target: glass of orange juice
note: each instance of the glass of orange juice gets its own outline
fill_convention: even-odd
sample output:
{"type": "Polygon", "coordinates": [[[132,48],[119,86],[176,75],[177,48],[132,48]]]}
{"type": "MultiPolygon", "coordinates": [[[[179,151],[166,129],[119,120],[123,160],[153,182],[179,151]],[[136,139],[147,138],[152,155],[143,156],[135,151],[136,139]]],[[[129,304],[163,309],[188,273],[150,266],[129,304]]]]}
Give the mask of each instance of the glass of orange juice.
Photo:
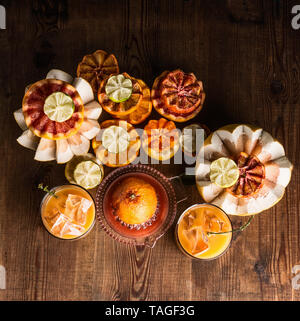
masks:
{"type": "Polygon", "coordinates": [[[41,203],[40,211],[43,224],[48,232],[52,235],[60,239],[69,240],[79,239],[87,235],[95,224],[95,204],[91,195],[82,187],[70,184],[61,186],[55,187],[48,193],[46,194],[41,203]]]}
{"type": "Polygon", "coordinates": [[[190,207],[183,212],[178,221],[176,226],[175,233],[176,241],[179,248],[184,254],[192,258],[203,260],[210,260],[215,259],[224,254],[231,244],[232,236],[232,225],[230,220],[226,213],[217,206],[209,204],[197,204],[190,207]],[[215,233],[224,233],[222,234],[213,234],[215,233]]]}

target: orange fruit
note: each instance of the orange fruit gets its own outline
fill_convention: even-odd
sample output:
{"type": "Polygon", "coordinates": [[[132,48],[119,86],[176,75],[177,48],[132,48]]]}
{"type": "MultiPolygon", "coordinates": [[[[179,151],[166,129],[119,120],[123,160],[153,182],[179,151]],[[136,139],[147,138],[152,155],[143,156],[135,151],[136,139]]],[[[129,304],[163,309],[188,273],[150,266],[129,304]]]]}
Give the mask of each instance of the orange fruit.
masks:
{"type": "Polygon", "coordinates": [[[136,110],[135,110],[131,113],[125,116],[119,116],[118,118],[125,120],[132,124],[136,125],[141,123],[151,114],[152,110],[152,103],[150,97],[150,90],[143,80],[139,79],[136,79],[137,81],[140,85],[142,89],[142,100],[140,104],[138,106],[136,110]]]}
{"type": "Polygon", "coordinates": [[[263,185],[263,181],[265,177],[265,169],[263,164],[259,160],[256,156],[252,155],[252,156],[244,152],[241,152],[237,159],[237,163],[239,170],[239,177],[237,181],[233,186],[227,189],[233,194],[238,197],[247,197],[254,194],[258,192],[263,185]]]}
{"type": "Polygon", "coordinates": [[[126,73],[122,73],[123,77],[130,79],[132,83],[132,93],[130,97],[126,100],[121,102],[116,102],[110,99],[106,93],[105,89],[108,78],[104,79],[101,83],[98,93],[98,99],[100,104],[103,108],[105,110],[110,114],[114,116],[119,117],[125,116],[131,113],[136,110],[141,102],[143,97],[143,93],[142,88],[138,81],[135,78],[131,77],[126,73]]]}
{"type": "Polygon", "coordinates": [[[114,211],[114,215],[127,226],[130,225],[140,225],[150,220],[155,214],[157,207],[157,197],[156,192],[153,186],[142,179],[137,178],[133,177],[129,177],[124,179],[117,187],[113,193],[111,203],[114,211]]]}
{"type": "Polygon", "coordinates": [[[171,72],[167,71],[163,72],[160,76],[155,79],[151,93],[151,97],[154,108],[163,116],[171,120],[178,122],[185,122],[195,117],[199,113],[203,106],[205,95],[202,82],[197,80],[196,76],[192,73],[186,73],[179,69],[171,72]]]}
{"type": "Polygon", "coordinates": [[[84,120],[84,108],[82,100],[79,94],[73,86],[63,81],[54,79],[45,79],[37,82],[30,86],[23,99],[22,108],[26,125],[36,136],[53,140],[55,140],[67,138],[77,133],[81,126],[84,120]],[[52,120],[45,114],[44,109],[45,102],[48,96],[56,92],[61,92],[67,95],[72,99],[74,106],[74,112],[70,118],[62,122],[52,120]]]}
{"type": "Polygon", "coordinates": [[[172,158],[178,150],[179,146],[179,134],[176,127],[175,123],[173,121],[169,121],[164,118],[157,120],[150,120],[144,128],[144,132],[142,142],[142,146],[145,152],[152,158],[163,161],[172,158]]]}
{"type": "Polygon", "coordinates": [[[92,146],[96,155],[97,159],[103,164],[110,167],[118,167],[127,165],[134,161],[138,155],[141,143],[140,138],[137,132],[131,124],[123,120],[118,120],[114,119],[105,121],[100,124],[101,130],[99,134],[93,139],[92,146]]]}
{"type": "Polygon", "coordinates": [[[118,63],[116,58],[113,54],[109,54],[102,50],[98,50],[91,54],[85,55],[82,60],[79,64],[77,68],[77,76],[83,78],[88,81],[93,89],[94,93],[97,93],[100,85],[103,80],[111,75],[115,73],[119,73],[119,68],[118,63]]]}

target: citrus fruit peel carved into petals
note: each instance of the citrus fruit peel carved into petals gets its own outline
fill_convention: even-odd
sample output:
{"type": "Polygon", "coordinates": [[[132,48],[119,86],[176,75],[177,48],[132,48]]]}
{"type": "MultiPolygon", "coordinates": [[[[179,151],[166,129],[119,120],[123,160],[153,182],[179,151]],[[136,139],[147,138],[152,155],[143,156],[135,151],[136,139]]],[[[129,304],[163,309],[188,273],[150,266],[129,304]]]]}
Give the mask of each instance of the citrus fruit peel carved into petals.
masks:
{"type": "Polygon", "coordinates": [[[135,78],[131,77],[126,73],[121,73],[124,77],[131,80],[132,84],[132,93],[128,99],[122,102],[115,102],[111,100],[107,94],[105,89],[108,79],[105,79],[101,84],[98,93],[98,100],[101,106],[110,114],[114,116],[120,117],[125,116],[131,113],[137,109],[139,105],[142,101],[143,95],[142,88],[138,81],[135,78]]]}
{"type": "Polygon", "coordinates": [[[125,116],[116,116],[119,118],[123,120],[125,120],[134,125],[140,124],[141,123],[148,118],[152,111],[152,102],[150,96],[150,90],[146,84],[140,79],[136,79],[140,85],[142,89],[142,100],[140,104],[138,106],[136,110],[135,110],[131,113],[125,116]]]}
{"type": "Polygon", "coordinates": [[[82,124],[84,115],[84,107],[80,96],[73,86],[63,81],[52,79],[44,79],[33,84],[26,93],[23,99],[22,109],[27,127],[37,136],[55,140],[67,138],[76,133],[82,124]],[[61,92],[71,97],[74,104],[74,111],[71,117],[67,120],[63,122],[57,122],[50,119],[44,112],[45,99],[55,92],[61,92]]]}
{"type": "Polygon", "coordinates": [[[190,73],[185,73],[179,69],[171,72],[165,71],[155,79],[151,92],[151,98],[155,109],[163,116],[171,120],[179,122],[185,122],[195,117],[200,111],[202,109],[205,98],[205,94],[203,90],[203,86],[202,82],[197,80],[194,74],[190,73]]]}
{"type": "Polygon", "coordinates": [[[89,82],[94,92],[97,93],[101,83],[104,79],[108,77],[112,74],[116,74],[119,73],[119,69],[118,64],[116,57],[112,54],[108,54],[108,53],[102,50],[98,50],[91,54],[84,56],[82,60],[79,64],[77,68],[77,76],[83,78],[89,82]]]}
{"type": "Polygon", "coordinates": [[[293,166],[285,156],[283,146],[268,133],[260,128],[250,125],[243,125],[233,124],[221,128],[210,135],[205,141],[204,145],[200,150],[196,166],[196,181],[197,187],[204,201],[209,202],[222,208],[226,213],[236,215],[251,215],[260,213],[275,205],[281,199],[284,194],[285,188],[289,183],[293,166]],[[210,180],[208,167],[209,168],[211,162],[221,157],[229,157],[236,160],[240,165],[240,176],[238,181],[235,186],[225,189],[216,187],[210,180]],[[247,175],[247,185],[245,178],[247,175]]]}

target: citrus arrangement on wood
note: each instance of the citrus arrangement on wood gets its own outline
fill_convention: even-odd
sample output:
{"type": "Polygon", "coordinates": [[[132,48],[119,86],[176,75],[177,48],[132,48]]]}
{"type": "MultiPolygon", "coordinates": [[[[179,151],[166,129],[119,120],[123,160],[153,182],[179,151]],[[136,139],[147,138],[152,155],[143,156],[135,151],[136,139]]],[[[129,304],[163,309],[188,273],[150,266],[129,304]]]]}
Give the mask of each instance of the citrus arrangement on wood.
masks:
{"type": "MultiPolygon", "coordinates": [[[[102,50],[98,50],[93,53],[85,55],[77,67],[77,78],[59,69],[51,69],[46,77],[26,87],[21,108],[14,112],[14,118],[23,132],[17,139],[19,144],[35,151],[34,159],[38,161],[55,161],[60,164],[66,163],[65,176],[69,184],[51,189],[41,183],[38,187],[47,193],[42,203],[41,210],[42,221],[49,233],[61,239],[81,238],[91,229],[97,216],[104,230],[115,239],[126,244],[153,246],[172,224],[176,214],[178,198],[172,186],[172,180],[150,166],[137,164],[147,159],[168,164],[172,158],[175,162],[179,153],[194,159],[194,169],[195,183],[204,204],[195,204],[182,213],[176,225],[175,236],[178,246],[186,256],[198,259],[213,259],[225,253],[231,242],[233,232],[244,230],[250,223],[253,216],[270,208],[280,201],[291,178],[293,166],[286,156],[283,146],[262,128],[244,124],[227,125],[213,132],[204,124],[195,120],[203,107],[205,99],[203,84],[193,73],[188,73],[180,69],[162,72],[154,81],[151,90],[144,81],[129,73],[120,71],[118,62],[115,56],[102,50]],[[249,222],[234,230],[228,215],[251,215],[249,222]],[[87,191],[97,187],[96,203],[87,191]],[[114,170],[105,177],[105,166],[114,170]],[[182,124],[193,119],[193,123],[182,124]]],[[[181,164],[187,165],[186,159],[181,158],[181,164]]]]}

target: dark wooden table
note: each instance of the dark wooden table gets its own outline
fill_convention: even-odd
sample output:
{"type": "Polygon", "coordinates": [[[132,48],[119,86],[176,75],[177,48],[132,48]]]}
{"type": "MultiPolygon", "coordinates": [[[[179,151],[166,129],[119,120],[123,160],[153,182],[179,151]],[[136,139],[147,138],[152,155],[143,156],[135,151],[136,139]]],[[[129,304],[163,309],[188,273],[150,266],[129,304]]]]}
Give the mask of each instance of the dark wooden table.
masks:
{"type": "MultiPolygon", "coordinates": [[[[0,290],[0,300],[300,300],[300,290],[292,289],[292,267],[300,263],[299,174],[300,60],[300,31],[291,28],[291,8],[298,1],[241,1],[152,0],[102,1],[91,0],[53,1],[3,1],[7,15],[7,30],[0,30],[0,124],[1,128],[0,197],[0,265],[6,268],[6,290],[0,290]],[[203,82],[207,97],[202,111],[196,120],[206,124],[213,130],[228,123],[248,123],[261,126],[283,143],[286,153],[295,166],[291,182],[284,197],[278,205],[256,217],[244,232],[235,234],[231,249],[218,260],[207,262],[196,262],[184,257],[174,244],[174,225],[153,249],[121,245],[106,235],[97,224],[87,238],[73,242],[64,242],[51,237],[43,228],[39,214],[39,205],[43,195],[34,187],[40,180],[52,186],[64,183],[64,166],[53,163],[39,163],[33,160],[34,153],[18,145],[16,139],[21,133],[12,115],[15,109],[20,108],[25,86],[44,77],[50,68],[60,68],[74,75],[78,63],[84,55],[102,49],[116,54],[121,70],[143,79],[151,87],[154,78],[164,70],[171,70],[178,67],[188,72],[194,72],[203,82]]],[[[190,199],[179,205],[177,216],[188,206],[202,201],[194,184],[186,188],[190,199]]],[[[181,173],[185,166],[155,165],[167,177],[181,173]]],[[[233,219],[235,226],[244,223],[246,219],[237,217],[233,219]]],[[[159,117],[153,112],[152,117],[159,117]]]]}

